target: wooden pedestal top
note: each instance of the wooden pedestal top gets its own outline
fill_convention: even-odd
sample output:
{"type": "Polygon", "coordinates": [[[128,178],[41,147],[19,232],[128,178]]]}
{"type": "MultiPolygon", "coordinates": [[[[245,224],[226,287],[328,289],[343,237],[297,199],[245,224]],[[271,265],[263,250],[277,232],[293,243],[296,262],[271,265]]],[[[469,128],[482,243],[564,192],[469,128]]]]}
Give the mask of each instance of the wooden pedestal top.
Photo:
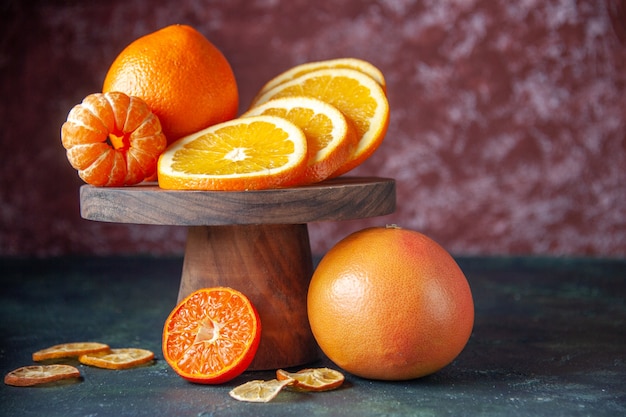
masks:
{"type": "Polygon", "coordinates": [[[155,183],[122,188],[81,186],[80,193],[81,216],[86,219],[107,222],[145,224],[199,226],[249,224],[298,224],[318,221],[347,220],[379,216],[392,213],[395,209],[395,180],[386,178],[364,177],[341,177],[312,185],[292,188],[252,191],[176,191],[160,189],[155,183]]]}

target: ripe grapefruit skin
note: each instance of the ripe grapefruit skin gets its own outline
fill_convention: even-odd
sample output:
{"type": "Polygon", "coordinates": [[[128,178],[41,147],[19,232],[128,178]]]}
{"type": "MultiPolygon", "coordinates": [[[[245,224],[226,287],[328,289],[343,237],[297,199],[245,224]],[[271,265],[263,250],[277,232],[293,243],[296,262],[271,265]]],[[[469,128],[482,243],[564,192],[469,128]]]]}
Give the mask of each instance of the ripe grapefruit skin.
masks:
{"type": "Polygon", "coordinates": [[[450,254],[436,242],[419,232],[395,227],[375,227],[356,232],[336,244],[321,260],[312,277],[307,298],[307,308],[312,332],[322,351],[341,368],[359,377],[382,380],[408,380],[434,373],[452,362],[464,348],[472,332],[474,320],[474,305],[470,287],[465,276],[450,254]]]}

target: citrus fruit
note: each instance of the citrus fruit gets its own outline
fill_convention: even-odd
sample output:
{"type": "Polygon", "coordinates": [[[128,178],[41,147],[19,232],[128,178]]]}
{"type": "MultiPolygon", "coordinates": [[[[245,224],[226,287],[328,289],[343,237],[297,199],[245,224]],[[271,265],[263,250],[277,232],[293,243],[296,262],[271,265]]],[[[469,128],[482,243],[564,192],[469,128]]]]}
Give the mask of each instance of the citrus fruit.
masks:
{"type": "Polygon", "coordinates": [[[225,287],[199,289],[185,298],[175,307],[166,320],[164,327],[162,347],[165,360],[181,378],[197,383],[216,384],[225,382],[241,374],[251,363],[256,353],[260,341],[261,325],[257,311],[248,298],[239,291],[225,287]]]}
{"type": "Polygon", "coordinates": [[[107,352],[111,349],[108,345],[97,342],[75,342],[73,343],[68,343],[58,344],[38,351],[33,353],[32,356],[33,361],[42,361],[52,359],[72,357],[77,357],[84,354],[100,352],[107,352]]]}
{"type": "Polygon", "coordinates": [[[118,91],[142,98],[159,118],[165,135],[170,143],[182,137],[212,125],[234,118],[237,114],[239,101],[237,84],[230,64],[220,50],[198,31],[188,25],[171,25],[137,39],[131,43],[115,58],[106,75],[103,85],[103,92],[118,91]]]}
{"type": "Polygon", "coordinates": [[[313,334],[323,352],[342,369],[360,377],[384,380],[403,380],[417,378],[436,372],[453,361],[465,347],[473,328],[474,308],[470,287],[462,271],[449,253],[433,240],[418,232],[396,227],[372,227],[353,233],[334,245],[321,260],[312,277],[307,298],[307,311],[313,334]]]}
{"type": "Polygon", "coordinates": [[[346,57],[305,63],[297,65],[281,73],[266,83],[261,89],[257,96],[259,96],[278,85],[296,78],[300,76],[319,69],[336,68],[346,68],[360,71],[369,76],[381,85],[384,91],[386,88],[386,82],[383,73],[375,66],[369,62],[358,58],[346,57]]]}
{"type": "Polygon", "coordinates": [[[145,349],[133,348],[117,348],[108,351],[89,353],[80,356],[79,360],[82,364],[109,369],[126,369],[148,363],[154,359],[154,352],[145,349]]]}
{"type": "Polygon", "coordinates": [[[8,385],[24,387],[48,383],[71,378],[79,378],[80,374],[79,370],[73,366],[61,364],[52,364],[50,365],[34,365],[21,367],[12,371],[5,375],[4,383],[8,385]]]}
{"type": "Polygon", "coordinates": [[[307,162],[307,144],[304,132],[292,123],[280,117],[265,115],[235,119],[212,126],[179,140],[168,147],[160,157],[158,165],[158,180],[160,188],[169,189],[218,190],[251,190],[271,188],[288,185],[297,181],[305,171],[307,162]]]}
{"type": "Polygon", "coordinates": [[[152,177],[156,171],[158,158],[166,146],[166,139],[162,132],[159,120],[151,111],[143,100],[117,92],[103,94],[97,93],[89,95],[83,99],[82,103],[73,107],[61,129],[61,138],[68,160],[85,182],[97,186],[119,186],[136,184],[152,177]]]}
{"type": "Polygon", "coordinates": [[[259,115],[271,115],[285,118],[303,130],[307,141],[307,167],[300,181],[303,184],[319,182],[327,178],[341,166],[348,158],[356,145],[356,132],[353,126],[347,122],[342,113],[333,106],[317,99],[303,96],[304,97],[286,97],[270,101],[253,108],[241,116],[245,117],[259,115]]]}
{"type": "Polygon", "coordinates": [[[357,70],[341,68],[332,68],[313,71],[278,85],[263,94],[254,102],[253,108],[274,99],[284,97],[307,96],[319,99],[332,105],[341,111],[348,121],[353,123],[357,132],[357,146],[347,160],[332,176],[339,176],[353,169],[367,159],[379,146],[383,140],[389,124],[389,104],[384,91],[380,85],[370,77],[357,70]]]}
{"type": "Polygon", "coordinates": [[[288,388],[298,391],[316,391],[316,392],[333,390],[339,387],[343,384],[345,377],[341,372],[328,368],[309,368],[294,372],[290,372],[280,369],[276,371],[277,380],[293,380],[293,383],[289,384],[288,388]]]}
{"type": "Polygon", "coordinates": [[[270,380],[255,380],[249,381],[232,389],[229,393],[230,396],[240,401],[251,402],[268,402],[275,398],[285,386],[291,384],[294,380],[281,380],[274,379],[270,380]]]}

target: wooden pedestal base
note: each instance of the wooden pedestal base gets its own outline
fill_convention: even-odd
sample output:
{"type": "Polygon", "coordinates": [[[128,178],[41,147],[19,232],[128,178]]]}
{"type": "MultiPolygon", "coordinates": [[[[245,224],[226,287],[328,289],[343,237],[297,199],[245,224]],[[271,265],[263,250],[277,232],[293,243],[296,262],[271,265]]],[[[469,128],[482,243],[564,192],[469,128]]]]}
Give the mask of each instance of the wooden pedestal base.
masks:
{"type": "Polygon", "coordinates": [[[261,342],[254,360],[249,369],[254,370],[263,370],[300,365],[314,361],[317,357],[316,344],[309,327],[306,308],[306,296],[313,268],[307,224],[283,225],[268,224],[264,225],[197,226],[189,227],[179,294],[179,301],[197,289],[208,287],[229,286],[247,295],[258,310],[262,326],[261,342]]]}
{"type": "Polygon", "coordinates": [[[340,177],[320,183],[286,189],[235,192],[187,191],[164,190],[153,184],[117,188],[85,186],[80,189],[81,213],[83,218],[98,221],[143,224],[188,226],[188,234],[178,298],[181,299],[196,289],[217,286],[229,286],[247,295],[257,308],[262,322],[262,336],[258,351],[250,369],[261,370],[292,367],[316,360],[317,346],[310,330],[306,310],[306,297],[312,272],[312,259],[307,226],[309,222],[350,220],[385,215],[395,210],[395,180],[382,178],[340,177]]]}

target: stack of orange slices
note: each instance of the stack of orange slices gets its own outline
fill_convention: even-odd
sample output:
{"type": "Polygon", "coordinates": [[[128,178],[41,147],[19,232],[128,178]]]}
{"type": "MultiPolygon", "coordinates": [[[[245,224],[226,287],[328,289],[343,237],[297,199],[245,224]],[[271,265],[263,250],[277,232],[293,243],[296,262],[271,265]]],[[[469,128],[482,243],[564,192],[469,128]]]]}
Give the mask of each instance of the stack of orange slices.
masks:
{"type": "Polygon", "coordinates": [[[166,189],[215,190],[251,190],[303,185],[315,183],[347,173],[368,159],[383,141],[389,122],[389,107],[382,73],[370,63],[356,58],[342,58],[298,65],[280,74],[268,82],[255,97],[250,108],[238,118],[217,124],[176,141],[165,150],[159,158],[158,169],[159,187],[166,189]]]}
{"type": "Polygon", "coordinates": [[[385,79],[381,71],[369,62],[359,58],[337,58],[296,65],[268,81],[255,96],[248,111],[236,118],[239,96],[236,80],[225,56],[199,32],[187,25],[172,25],[137,39],[122,50],[107,72],[101,93],[91,94],[71,110],[61,130],[61,139],[69,161],[86,183],[103,187],[127,186],[157,179],[161,188],[179,190],[255,190],[312,184],[344,174],[362,164],[381,145],[389,123],[389,109],[385,79]]]}
{"type": "Polygon", "coordinates": [[[363,163],[379,147],[385,136],[389,121],[389,107],[384,76],[378,68],[363,59],[353,58],[330,59],[296,65],[271,79],[259,90],[247,111],[235,118],[239,100],[237,85],[228,61],[212,43],[193,28],[185,25],[172,25],[137,39],[122,51],[109,68],[101,93],[91,94],[71,110],[61,130],[61,138],[68,160],[86,183],[96,186],[117,187],[157,180],[160,188],[179,190],[255,190],[312,184],[344,174],[363,163]]]}

